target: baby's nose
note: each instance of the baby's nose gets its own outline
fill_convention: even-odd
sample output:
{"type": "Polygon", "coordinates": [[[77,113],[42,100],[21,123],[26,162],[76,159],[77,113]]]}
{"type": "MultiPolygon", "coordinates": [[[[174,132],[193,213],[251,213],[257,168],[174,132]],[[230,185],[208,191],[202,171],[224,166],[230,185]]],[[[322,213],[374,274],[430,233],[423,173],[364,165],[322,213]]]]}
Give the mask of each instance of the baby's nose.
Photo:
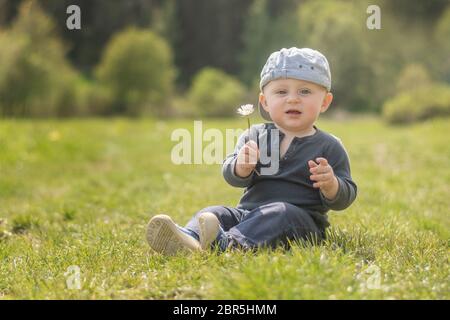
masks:
{"type": "Polygon", "coordinates": [[[287,102],[290,103],[296,103],[300,101],[300,96],[296,94],[290,94],[288,97],[287,102]]]}

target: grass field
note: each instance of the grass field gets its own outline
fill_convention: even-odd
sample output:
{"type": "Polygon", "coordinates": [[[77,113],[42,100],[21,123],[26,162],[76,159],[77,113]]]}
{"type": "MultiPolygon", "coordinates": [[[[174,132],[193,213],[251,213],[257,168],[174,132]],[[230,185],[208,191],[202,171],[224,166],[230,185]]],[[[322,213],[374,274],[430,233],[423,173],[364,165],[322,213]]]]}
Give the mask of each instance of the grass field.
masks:
{"type": "MultiPolygon", "coordinates": [[[[221,176],[221,165],[174,165],[170,160],[171,149],[176,143],[169,139],[174,128],[193,128],[193,121],[130,120],[126,119],[58,120],[0,120],[0,298],[5,299],[341,299],[449,299],[450,157],[449,119],[441,119],[406,127],[389,127],[373,117],[342,122],[321,119],[319,127],[340,137],[350,154],[353,177],[359,188],[358,198],[350,208],[342,212],[329,212],[331,227],[325,244],[318,246],[295,246],[289,251],[232,252],[225,254],[199,254],[167,258],[152,253],[145,242],[145,226],[151,216],[158,213],[168,213],[180,224],[185,224],[197,210],[210,205],[236,205],[243,190],[228,186],[221,176]],[[68,282],[74,284],[74,267],[80,271],[80,289],[68,289],[68,282]]],[[[204,120],[204,128],[245,128],[246,122],[241,120],[204,120]]]]}

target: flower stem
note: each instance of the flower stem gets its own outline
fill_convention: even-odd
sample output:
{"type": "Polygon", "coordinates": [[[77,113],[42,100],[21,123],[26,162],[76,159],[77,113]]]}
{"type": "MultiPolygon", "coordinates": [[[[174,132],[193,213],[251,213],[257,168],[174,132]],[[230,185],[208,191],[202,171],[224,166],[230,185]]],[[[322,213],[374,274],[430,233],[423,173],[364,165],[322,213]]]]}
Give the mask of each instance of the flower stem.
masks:
{"type": "MultiPolygon", "coordinates": [[[[250,139],[250,121],[249,117],[247,117],[248,127],[248,142],[250,139]]],[[[259,177],[260,175],[260,173],[255,169],[253,169],[254,174],[255,172],[259,177]]]]}

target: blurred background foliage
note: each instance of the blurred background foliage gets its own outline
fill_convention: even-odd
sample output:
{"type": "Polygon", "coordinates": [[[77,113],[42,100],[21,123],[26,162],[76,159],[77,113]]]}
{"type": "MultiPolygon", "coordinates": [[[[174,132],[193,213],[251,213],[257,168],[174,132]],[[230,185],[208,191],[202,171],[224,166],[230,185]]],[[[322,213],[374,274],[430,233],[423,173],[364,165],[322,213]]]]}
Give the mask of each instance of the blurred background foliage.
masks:
{"type": "Polygon", "coordinates": [[[376,0],[319,0],[115,0],[0,0],[0,115],[11,117],[56,117],[101,115],[154,116],[160,117],[177,116],[232,116],[239,104],[256,103],[260,70],[270,53],[283,47],[312,47],[324,53],[331,63],[334,99],[332,111],[381,114],[390,123],[405,123],[450,114],[450,3],[446,0],[376,0]],[[67,7],[73,3],[81,7],[81,30],[70,30],[66,27],[67,7]],[[381,30],[370,30],[366,27],[367,7],[373,3],[381,8],[381,30]]]}
{"type": "Polygon", "coordinates": [[[150,30],[139,30],[134,28],[125,30],[114,36],[107,45],[103,56],[99,65],[96,69],[96,81],[111,94],[113,103],[110,112],[115,113],[133,115],[138,115],[148,111],[157,115],[162,112],[173,92],[173,87],[175,70],[172,60],[172,51],[165,40],[150,30]]]}

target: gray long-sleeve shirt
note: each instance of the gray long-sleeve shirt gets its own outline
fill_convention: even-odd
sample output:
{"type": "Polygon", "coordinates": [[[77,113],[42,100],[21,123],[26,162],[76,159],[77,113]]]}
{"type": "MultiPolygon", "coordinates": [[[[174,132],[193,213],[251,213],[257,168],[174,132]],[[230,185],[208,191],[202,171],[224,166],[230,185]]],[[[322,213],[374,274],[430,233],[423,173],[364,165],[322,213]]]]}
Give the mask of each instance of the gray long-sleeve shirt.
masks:
{"type": "Polygon", "coordinates": [[[251,210],[262,205],[273,202],[287,202],[307,210],[318,225],[323,228],[329,225],[326,213],[330,210],[342,210],[348,207],[356,199],[357,187],[351,177],[348,155],[340,140],[334,136],[323,131],[314,126],[316,131],[313,135],[304,137],[294,137],[283,158],[279,157],[279,146],[285,135],[272,123],[253,125],[250,129],[250,139],[255,140],[258,145],[261,157],[256,166],[256,171],[263,173],[259,175],[253,172],[249,177],[243,178],[236,175],[235,166],[239,151],[249,138],[249,130],[245,131],[239,138],[233,154],[228,155],[223,164],[223,174],[226,181],[232,186],[245,188],[237,208],[251,210]],[[333,170],[339,184],[339,190],[334,200],[328,200],[318,189],[313,187],[313,182],[310,177],[308,161],[318,157],[322,157],[327,159],[333,170]]]}

